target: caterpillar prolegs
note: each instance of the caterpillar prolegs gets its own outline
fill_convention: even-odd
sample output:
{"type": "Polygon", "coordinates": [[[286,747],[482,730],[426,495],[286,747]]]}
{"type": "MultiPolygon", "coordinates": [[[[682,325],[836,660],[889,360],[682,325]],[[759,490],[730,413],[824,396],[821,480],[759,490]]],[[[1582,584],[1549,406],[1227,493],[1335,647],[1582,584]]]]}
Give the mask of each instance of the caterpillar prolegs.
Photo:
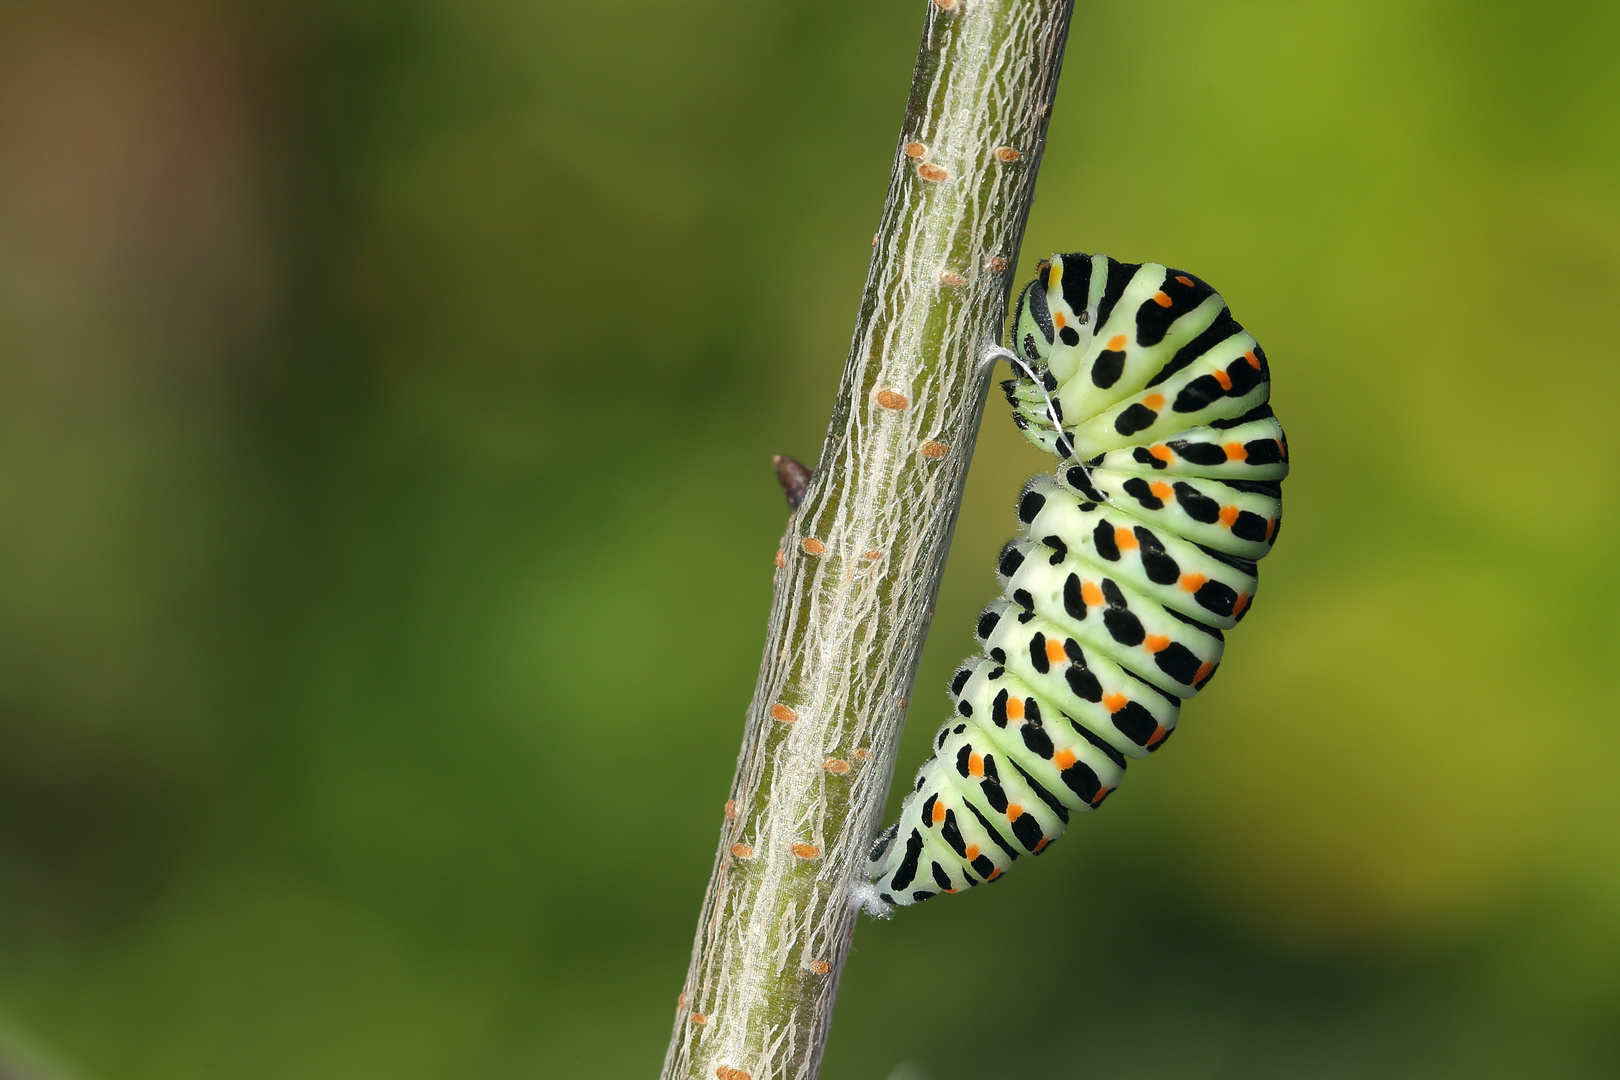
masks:
{"type": "Polygon", "coordinates": [[[877,897],[887,904],[906,905],[996,879],[1021,855],[1038,854],[1063,832],[1072,814],[1097,807],[1120,783],[1128,760],[1157,751],[1176,727],[1181,703],[1209,682],[1222,659],[1224,635],[1246,612],[1257,590],[1256,562],[1272,548],[1280,521],[1280,482],[1288,472],[1287,438],[1268,405],[1270,382],[1265,354],[1208,284],[1182,271],[1075,254],[1052,256],[1018,298],[1013,342],[1025,374],[1003,384],[1020,430],[1063,460],[1056,473],[1032,479],[1017,502],[1022,531],[1003,551],[997,568],[1004,595],[981,614],[976,631],[983,652],[960,668],[950,683],[958,715],[942,727],[895,824],[882,834],[868,857],[877,897]]]}

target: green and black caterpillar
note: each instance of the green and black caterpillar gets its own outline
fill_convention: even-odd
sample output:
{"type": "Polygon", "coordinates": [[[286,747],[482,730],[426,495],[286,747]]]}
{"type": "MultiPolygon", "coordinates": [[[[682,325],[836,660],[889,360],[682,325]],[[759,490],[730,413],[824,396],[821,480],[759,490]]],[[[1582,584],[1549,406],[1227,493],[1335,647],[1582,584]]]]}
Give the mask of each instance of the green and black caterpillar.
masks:
{"type": "Polygon", "coordinates": [[[1289,470],[1286,437],[1269,404],[1270,379],[1265,354],[1207,282],[1155,263],[1128,264],[1100,255],[1053,255],[1019,297],[1014,324],[1015,368],[1025,376],[1003,383],[1019,429],[1063,460],[1056,473],[1032,479],[1017,502],[1022,531],[1003,551],[997,567],[1004,594],[981,615],[976,631],[983,653],[960,667],[950,683],[958,715],[942,727],[895,824],[882,834],[868,857],[876,895],[884,904],[905,905],[995,880],[1021,855],[1038,854],[1063,832],[1072,814],[1098,807],[1123,778],[1126,762],[1159,749],[1176,726],[1181,703],[1209,682],[1222,659],[1224,636],[1247,612],[1257,588],[1256,562],[1271,549],[1281,520],[1280,483],[1289,470]]]}

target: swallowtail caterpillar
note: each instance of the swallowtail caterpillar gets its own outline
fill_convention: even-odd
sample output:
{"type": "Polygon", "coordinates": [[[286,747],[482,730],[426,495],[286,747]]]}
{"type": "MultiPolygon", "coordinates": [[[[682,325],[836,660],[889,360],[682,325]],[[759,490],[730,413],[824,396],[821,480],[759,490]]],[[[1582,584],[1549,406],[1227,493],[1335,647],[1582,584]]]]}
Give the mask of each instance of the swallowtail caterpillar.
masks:
{"type": "Polygon", "coordinates": [[[1022,531],[1004,548],[997,567],[1004,595],[981,614],[976,631],[983,652],[960,667],[950,683],[958,715],[942,727],[896,822],[880,836],[868,858],[876,895],[884,904],[907,905],[997,879],[1019,856],[1039,854],[1064,831],[1071,815],[1097,807],[1122,781],[1127,761],[1159,750],[1176,727],[1181,703],[1209,682],[1222,659],[1224,636],[1247,612],[1257,588],[1256,562],[1271,550],[1281,520],[1280,483],[1289,470],[1286,436],[1269,406],[1269,372],[1264,352],[1207,282],[1155,263],[1129,264],[1100,255],[1053,255],[1019,297],[1014,324],[1015,378],[1003,384],[1020,430],[1062,460],[1057,472],[1032,479],[1017,502],[1022,531]]]}

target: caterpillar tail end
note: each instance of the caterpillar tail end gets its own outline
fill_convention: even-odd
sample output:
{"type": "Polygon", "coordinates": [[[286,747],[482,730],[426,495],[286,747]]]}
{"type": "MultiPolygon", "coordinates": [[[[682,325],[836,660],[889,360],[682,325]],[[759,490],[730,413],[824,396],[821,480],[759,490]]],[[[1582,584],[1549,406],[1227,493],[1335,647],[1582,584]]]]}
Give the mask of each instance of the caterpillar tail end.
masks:
{"type": "Polygon", "coordinates": [[[872,918],[883,920],[892,917],[895,905],[886,901],[880,896],[877,881],[857,882],[852,889],[852,903],[872,918]]]}

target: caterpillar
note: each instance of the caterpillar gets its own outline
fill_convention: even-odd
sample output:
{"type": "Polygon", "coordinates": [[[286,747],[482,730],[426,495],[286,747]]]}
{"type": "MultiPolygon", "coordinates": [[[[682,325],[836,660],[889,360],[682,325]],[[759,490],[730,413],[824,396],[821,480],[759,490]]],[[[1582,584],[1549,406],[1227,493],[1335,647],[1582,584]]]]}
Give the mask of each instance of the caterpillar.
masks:
{"type": "Polygon", "coordinates": [[[1053,255],[1019,296],[1014,319],[1014,366],[1024,374],[1003,384],[1016,424],[1031,441],[1057,455],[1061,467],[1026,484],[1016,506],[1022,530],[1002,551],[997,568],[1003,596],[982,612],[975,631],[982,652],[959,668],[949,684],[957,715],[942,726],[895,823],[879,836],[867,859],[878,901],[902,906],[998,879],[1020,855],[1037,855],[1062,834],[1073,814],[1095,809],[1120,785],[1128,761],[1158,751],[1176,728],[1181,703],[1210,682],[1223,658],[1224,636],[1250,609],[1257,587],[1256,562],[1271,550],[1281,521],[1280,482],[1288,473],[1287,439],[1269,405],[1270,377],[1265,354],[1210,285],[1188,273],[1153,263],[1127,264],[1102,255],[1053,255]]]}

